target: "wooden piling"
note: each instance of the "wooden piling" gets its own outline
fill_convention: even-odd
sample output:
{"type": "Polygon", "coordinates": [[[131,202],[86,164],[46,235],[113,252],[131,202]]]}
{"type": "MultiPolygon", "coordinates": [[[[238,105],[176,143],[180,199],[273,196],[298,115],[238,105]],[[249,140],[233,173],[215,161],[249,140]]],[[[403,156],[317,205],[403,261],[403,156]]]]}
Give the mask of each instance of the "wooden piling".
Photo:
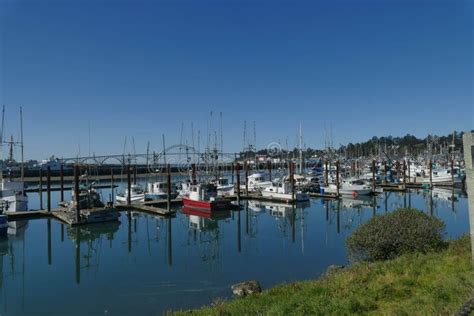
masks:
{"type": "Polygon", "coordinates": [[[234,174],[235,170],[235,165],[233,162],[231,165],[231,183],[234,184],[235,184],[234,174]]]}
{"type": "Polygon", "coordinates": [[[269,181],[272,181],[272,163],[271,161],[267,161],[267,167],[269,174],[269,181]]]}
{"type": "Polygon", "coordinates": [[[430,190],[433,186],[432,185],[432,161],[430,158],[429,163],[429,170],[430,176],[429,174],[430,180],[430,190]]]}
{"type": "Polygon", "coordinates": [[[248,188],[248,182],[249,170],[249,166],[247,162],[245,164],[245,194],[247,197],[249,193],[248,188]]]}
{"type": "Polygon", "coordinates": [[[407,165],[405,159],[403,162],[403,181],[404,187],[406,190],[406,177],[407,165]]]}
{"type": "Polygon", "coordinates": [[[50,166],[47,166],[47,211],[50,212],[51,212],[51,170],[50,166]]]}
{"type": "Polygon", "coordinates": [[[61,162],[60,169],[60,201],[64,201],[64,167],[62,163],[61,162]]]}
{"type": "Polygon", "coordinates": [[[240,176],[239,171],[240,167],[238,162],[235,167],[236,178],[237,188],[237,202],[240,203],[240,176]]]}
{"type": "Polygon", "coordinates": [[[39,191],[40,205],[40,209],[43,210],[43,196],[42,192],[43,182],[42,167],[40,167],[39,172],[39,191]]]}
{"type": "Polygon", "coordinates": [[[112,167],[111,170],[111,196],[110,201],[113,205],[114,201],[114,172],[112,167]]]}
{"type": "Polygon", "coordinates": [[[372,160],[372,180],[373,192],[375,192],[376,188],[375,173],[375,160],[372,160]]]}
{"type": "Polygon", "coordinates": [[[192,183],[193,185],[197,184],[196,177],[196,164],[194,163],[190,166],[192,166],[192,183]]]}
{"type": "Polygon", "coordinates": [[[171,173],[170,164],[167,164],[167,208],[168,212],[170,210],[171,202],[171,173]]]}
{"type": "Polygon", "coordinates": [[[74,166],[74,191],[76,207],[76,212],[75,216],[76,220],[76,224],[80,222],[80,203],[79,199],[80,195],[79,188],[79,166],[80,165],[76,164],[74,166]]]}
{"type": "Polygon", "coordinates": [[[336,193],[339,198],[340,193],[339,190],[340,180],[339,182],[340,167],[340,163],[338,159],[336,162],[336,191],[337,189],[336,193]]]}
{"type": "Polygon", "coordinates": [[[128,166],[127,171],[128,169],[127,176],[127,205],[131,205],[131,167],[129,163],[128,166]]]}
{"type": "Polygon", "coordinates": [[[454,188],[455,183],[454,182],[454,162],[452,158],[450,162],[451,164],[451,175],[452,185],[454,188]]]}
{"type": "Polygon", "coordinates": [[[388,182],[387,181],[387,163],[385,159],[384,162],[384,174],[383,172],[384,176],[384,183],[388,182]]]}
{"type": "Polygon", "coordinates": [[[325,186],[327,187],[329,183],[327,182],[329,181],[328,178],[328,171],[329,173],[328,166],[328,162],[326,159],[325,164],[325,186]]]}
{"type": "Polygon", "coordinates": [[[291,183],[292,197],[292,201],[295,201],[295,180],[294,175],[295,169],[295,165],[293,161],[291,161],[290,164],[290,179],[291,183]]]}

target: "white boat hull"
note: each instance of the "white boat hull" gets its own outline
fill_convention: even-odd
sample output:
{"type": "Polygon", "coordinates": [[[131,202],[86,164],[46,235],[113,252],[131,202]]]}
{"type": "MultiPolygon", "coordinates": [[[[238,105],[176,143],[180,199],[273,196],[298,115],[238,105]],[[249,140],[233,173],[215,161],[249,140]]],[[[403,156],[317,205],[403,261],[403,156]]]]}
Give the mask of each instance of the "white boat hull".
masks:
{"type": "MultiPolygon", "coordinates": [[[[280,193],[276,192],[262,191],[261,193],[263,197],[266,197],[280,199],[289,201],[293,201],[293,197],[291,193],[280,193]]],[[[300,202],[301,201],[306,201],[310,200],[310,196],[308,194],[304,193],[295,193],[295,197],[294,201],[300,202]]]]}
{"type": "MultiPolygon", "coordinates": [[[[131,201],[131,203],[137,203],[144,202],[145,200],[145,194],[140,194],[138,195],[131,195],[130,199],[131,201]]],[[[128,196],[118,195],[116,197],[116,201],[119,203],[127,203],[128,201],[128,196]]]]}

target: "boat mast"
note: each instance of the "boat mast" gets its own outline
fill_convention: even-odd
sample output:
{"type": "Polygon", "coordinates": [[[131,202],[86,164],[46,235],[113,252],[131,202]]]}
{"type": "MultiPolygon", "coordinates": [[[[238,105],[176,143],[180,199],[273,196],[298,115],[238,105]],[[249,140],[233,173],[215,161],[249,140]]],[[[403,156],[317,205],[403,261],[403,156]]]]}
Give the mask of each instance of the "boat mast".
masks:
{"type": "Polygon", "coordinates": [[[302,147],[302,125],[300,121],[299,136],[299,173],[302,174],[303,154],[302,147]]]}
{"type": "MultiPolygon", "coordinates": [[[[22,107],[20,107],[20,134],[21,162],[20,166],[21,172],[21,183],[24,184],[24,150],[23,131],[23,124],[22,107]]],[[[22,195],[24,195],[24,185],[22,185],[22,195]]]]}

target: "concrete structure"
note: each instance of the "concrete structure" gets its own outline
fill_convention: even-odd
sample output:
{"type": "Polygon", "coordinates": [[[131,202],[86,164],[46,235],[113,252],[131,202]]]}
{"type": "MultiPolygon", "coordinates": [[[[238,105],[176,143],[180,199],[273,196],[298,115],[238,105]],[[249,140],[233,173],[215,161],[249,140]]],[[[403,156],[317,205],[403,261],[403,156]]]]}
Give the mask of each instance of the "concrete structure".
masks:
{"type": "Polygon", "coordinates": [[[470,232],[471,238],[472,258],[474,264],[474,133],[470,132],[466,132],[463,136],[464,156],[465,163],[466,167],[466,181],[468,197],[469,211],[470,232]]]}

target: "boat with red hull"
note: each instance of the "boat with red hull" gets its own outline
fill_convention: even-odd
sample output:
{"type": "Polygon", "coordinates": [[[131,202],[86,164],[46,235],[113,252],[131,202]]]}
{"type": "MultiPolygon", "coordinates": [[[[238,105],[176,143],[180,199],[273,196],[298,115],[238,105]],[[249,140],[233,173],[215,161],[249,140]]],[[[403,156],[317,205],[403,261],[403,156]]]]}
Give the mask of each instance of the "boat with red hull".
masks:
{"type": "Polygon", "coordinates": [[[188,196],[183,197],[183,203],[184,207],[202,210],[212,211],[223,210],[227,210],[233,208],[233,205],[229,199],[223,198],[217,196],[217,189],[215,185],[211,184],[198,184],[196,185],[191,185],[190,190],[188,196]]]}

